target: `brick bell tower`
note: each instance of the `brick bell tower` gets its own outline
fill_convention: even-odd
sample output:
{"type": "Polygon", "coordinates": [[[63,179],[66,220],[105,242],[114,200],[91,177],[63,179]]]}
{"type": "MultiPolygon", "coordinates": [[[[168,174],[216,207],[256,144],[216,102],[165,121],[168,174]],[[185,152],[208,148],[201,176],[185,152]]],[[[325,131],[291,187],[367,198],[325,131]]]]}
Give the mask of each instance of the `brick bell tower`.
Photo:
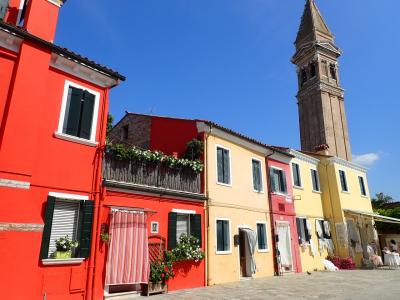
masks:
{"type": "Polygon", "coordinates": [[[313,0],[307,0],[295,43],[296,52],[291,61],[297,66],[297,70],[299,89],[297,96],[298,102],[301,142],[301,148],[305,151],[318,152],[327,150],[329,155],[336,156],[351,161],[351,153],[347,123],[344,104],[344,91],[341,87],[338,66],[338,59],[342,52],[334,43],[334,37],[325,22],[313,0]]]}

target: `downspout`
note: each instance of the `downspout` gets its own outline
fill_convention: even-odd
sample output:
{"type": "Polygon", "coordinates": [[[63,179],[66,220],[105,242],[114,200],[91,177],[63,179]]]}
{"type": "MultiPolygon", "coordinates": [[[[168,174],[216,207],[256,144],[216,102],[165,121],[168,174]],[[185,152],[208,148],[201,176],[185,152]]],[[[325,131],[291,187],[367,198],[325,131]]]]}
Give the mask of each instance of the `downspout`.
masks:
{"type": "MultiPolygon", "coordinates": [[[[204,222],[206,229],[204,230],[205,236],[204,246],[206,263],[205,264],[204,282],[207,287],[208,283],[208,235],[209,224],[208,205],[208,200],[206,200],[204,204],[205,221],[204,222]]],[[[204,171],[203,175],[204,185],[204,193],[207,199],[208,199],[208,175],[207,177],[208,168],[207,163],[208,165],[208,143],[207,145],[208,134],[204,132],[203,136],[204,154],[204,171]]]]}
{"type": "Polygon", "coordinates": [[[101,112],[102,119],[100,123],[100,127],[99,144],[96,150],[96,154],[94,172],[95,171],[91,195],[92,194],[95,200],[93,221],[92,230],[92,240],[89,261],[87,280],[86,289],[86,297],[85,299],[89,300],[93,299],[94,295],[95,287],[95,271],[97,247],[99,235],[100,217],[100,210],[101,208],[100,203],[101,197],[100,193],[102,184],[102,164],[103,152],[105,145],[107,116],[104,115],[107,111],[109,91],[108,89],[105,89],[103,99],[102,111],[101,112]]]}
{"type": "Polygon", "coordinates": [[[276,153],[277,152],[273,149],[271,154],[265,156],[266,160],[266,178],[268,190],[268,199],[270,214],[270,221],[272,236],[272,245],[274,261],[275,275],[277,276],[281,276],[280,267],[278,256],[278,245],[276,241],[276,235],[274,223],[273,218],[273,212],[272,203],[271,188],[270,181],[269,166],[268,162],[270,157],[276,153]]]}

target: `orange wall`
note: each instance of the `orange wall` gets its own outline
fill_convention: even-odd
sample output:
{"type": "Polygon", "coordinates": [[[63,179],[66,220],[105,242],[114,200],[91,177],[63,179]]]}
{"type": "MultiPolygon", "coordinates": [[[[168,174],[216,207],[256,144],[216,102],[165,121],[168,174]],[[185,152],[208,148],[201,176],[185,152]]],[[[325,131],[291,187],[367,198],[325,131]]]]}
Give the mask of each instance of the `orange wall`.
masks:
{"type": "MultiPolygon", "coordinates": [[[[171,198],[144,195],[110,191],[105,191],[100,214],[100,221],[98,225],[98,232],[100,232],[101,224],[109,224],[109,205],[140,208],[146,208],[157,212],[153,214],[149,214],[148,225],[148,234],[151,236],[150,230],[151,222],[155,221],[159,222],[159,231],[158,235],[168,238],[168,213],[175,209],[195,210],[197,214],[201,214],[202,218],[202,244],[203,252],[205,247],[204,224],[205,217],[204,212],[204,203],[200,201],[179,200],[171,198]]],[[[196,265],[185,263],[181,263],[175,267],[176,273],[176,277],[169,281],[169,290],[173,290],[191,288],[205,286],[205,260],[196,265]]],[[[95,299],[99,299],[103,296],[105,276],[105,267],[107,256],[107,245],[102,242],[98,239],[96,246],[97,250],[96,252],[95,299]]]]}

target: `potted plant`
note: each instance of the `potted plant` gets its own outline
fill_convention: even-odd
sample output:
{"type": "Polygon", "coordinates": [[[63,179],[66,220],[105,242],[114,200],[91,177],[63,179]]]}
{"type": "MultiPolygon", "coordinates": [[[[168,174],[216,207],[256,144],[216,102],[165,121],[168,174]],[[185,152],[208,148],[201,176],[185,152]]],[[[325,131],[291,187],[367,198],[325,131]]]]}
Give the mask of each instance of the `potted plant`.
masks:
{"type": "Polygon", "coordinates": [[[174,258],[171,251],[165,251],[163,255],[158,259],[150,263],[150,274],[149,283],[142,288],[144,294],[148,296],[155,293],[167,292],[168,289],[167,282],[169,279],[174,277],[173,265],[174,258]]]}
{"type": "Polygon", "coordinates": [[[66,237],[59,237],[61,238],[55,240],[56,248],[56,250],[54,254],[54,258],[59,259],[64,259],[71,258],[72,256],[72,251],[76,248],[78,247],[79,243],[75,240],[70,239],[68,235],[64,236],[66,237]]]}
{"type": "Polygon", "coordinates": [[[176,247],[172,250],[172,254],[174,258],[174,261],[185,261],[192,260],[196,263],[202,260],[205,256],[204,252],[200,249],[199,239],[193,236],[185,234],[181,234],[179,240],[179,242],[176,247]]]}

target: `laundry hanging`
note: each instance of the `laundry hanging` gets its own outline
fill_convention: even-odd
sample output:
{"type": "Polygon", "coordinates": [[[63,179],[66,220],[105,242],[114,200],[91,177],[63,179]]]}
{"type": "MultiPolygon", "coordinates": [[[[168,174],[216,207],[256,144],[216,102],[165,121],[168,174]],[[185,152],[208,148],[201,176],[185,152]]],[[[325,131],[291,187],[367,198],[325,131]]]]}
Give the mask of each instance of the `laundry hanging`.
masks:
{"type": "Polygon", "coordinates": [[[254,231],[250,229],[244,228],[245,229],[241,229],[245,232],[245,235],[247,240],[247,244],[249,248],[249,253],[251,257],[250,260],[251,266],[250,264],[251,273],[254,274],[256,273],[256,262],[254,256],[255,249],[257,244],[257,233],[254,231]]]}
{"type": "Polygon", "coordinates": [[[110,240],[108,257],[106,269],[106,285],[136,284],[141,283],[148,283],[149,273],[148,243],[147,228],[147,217],[145,213],[140,211],[112,209],[110,216],[110,240]]]}

